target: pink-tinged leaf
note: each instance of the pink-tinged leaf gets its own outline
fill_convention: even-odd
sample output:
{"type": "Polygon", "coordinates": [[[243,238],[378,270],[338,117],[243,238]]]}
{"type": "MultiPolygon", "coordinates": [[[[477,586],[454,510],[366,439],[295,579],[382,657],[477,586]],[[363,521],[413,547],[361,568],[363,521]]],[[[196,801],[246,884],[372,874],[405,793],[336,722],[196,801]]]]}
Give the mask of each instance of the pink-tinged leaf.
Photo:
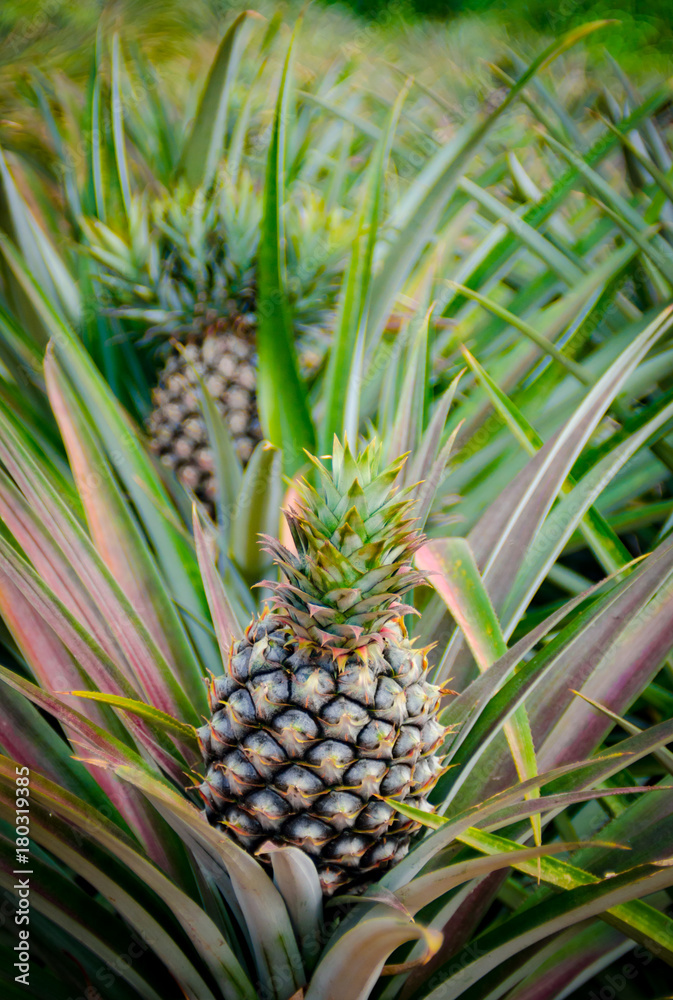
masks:
{"type": "MultiPolygon", "coordinates": [[[[213,974],[220,983],[227,1000],[256,1000],[256,994],[221,933],[203,909],[158,868],[144,857],[130,840],[120,833],[119,829],[102,814],[58,785],[46,780],[38,773],[31,776],[31,800],[43,807],[98,844],[130,869],[166,903],[191,940],[197,951],[207,962],[213,974]]],[[[0,757],[0,775],[11,788],[15,782],[14,761],[7,761],[0,757]]]]}
{"type": "MultiPolygon", "coordinates": [[[[467,990],[509,959],[532,947],[550,936],[599,916],[640,940],[645,935],[631,928],[636,921],[648,930],[650,914],[655,919],[662,916],[656,911],[641,902],[641,898],[671,887],[672,876],[669,870],[652,869],[647,866],[601,882],[578,886],[526,910],[513,919],[481,936],[479,955],[457,956],[452,971],[450,962],[436,977],[431,992],[425,994],[426,1000],[455,1000],[467,990]]],[[[670,931],[666,948],[653,940],[653,945],[671,961],[670,931]]]]}
{"type": "MultiPolygon", "coordinates": [[[[44,620],[29,599],[6,572],[0,571],[0,613],[33,673],[45,689],[63,690],[81,685],[82,673],[64,643],[44,620]]],[[[77,704],[73,697],[65,700],[73,707],[77,704]]],[[[92,706],[90,711],[100,719],[100,713],[92,706]]]]}
{"type": "Polygon", "coordinates": [[[550,857],[556,854],[575,851],[582,847],[589,848],[594,846],[590,843],[569,843],[555,842],[550,844],[516,850],[503,854],[488,855],[437,869],[426,875],[421,875],[399,890],[397,894],[400,900],[413,915],[427,905],[458,886],[475,878],[479,878],[509,867],[513,867],[539,858],[550,857]]]}
{"type": "Polygon", "coordinates": [[[249,933],[262,986],[274,998],[279,996],[275,984],[282,983],[283,996],[303,985],[304,975],[300,956],[288,913],[281,895],[257,862],[222,832],[210,826],[202,812],[168,786],[137,767],[121,765],[115,768],[117,774],[143,792],[198,857],[200,851],[214,868],[225,872],[231,881],[249,933]]]}
{"type": "MultiPolygon", "coordinates": [[[[669,962],[673,959],[673,921],[639,899],[647,893],[636,891],[632,897],[607,914],[605,919],[632,934],[636,939],[659,948],[658,953],[666,956],[669,962]]],[[[559,889],[566,891],[593,885],[598,892],[605,891],[606,884],[616,873],[597,874],[578,867],[575,863],[551,858],[542,858],[540,864],[543,878],[559,889]]],[[[478,830],[468,830],[460,839],[465,845],[495,857],[507,852],[513,858],[520,849],[519,844],[515,841],[478,830]]],[[[639,879],[652,873],[652,866],[648,864],[643,865],[633,858],[628,859],[630,847],[623,845],[612,845],[613,850],[617,847],[627,866],[627,880],[622,880],[623,885],[630,878],[636,885],[639,879]]],[[[515,861],[513,866],[526,875],[536,875],[536,866],[527,861],[515,861]]],[[[590,892],[586,898],[593,897],[590,892]]]]}
{"type": "Polygon", "coordinates": [[[134,715],[149,722],[152,729],[158,732],[165,731],[176,739],[178,747],[184,758],[191,764],[201,761],[201,756],[198,750],[198,743],[194,727],[187,725],[146,703],[116,695],[93,691],[78,691],[68,692],[79,699],[88,699],[134,715]]]}
{"type": "MultiPolygon", "coordinates": [[[[82,585],[76,574],[56,546],[53,534],[37,515],[35,510],[4,474],[0,474],[0,516],[44,582],[59,598],[69,610],[88,630],[97,643],[110,654],[121,661],[123,657],[102,616],[98,614],[90,594],[82,585]]],[[[0,442],[0,456],[5,460],[0,442]]]]}
{"type": "Polygon", "coordinates": [[[0,477],[0,513],[42,577],[70,611],[87,629],[133,687],[140,681],[146,699],[165,712],[196,722],[199,716],[173,676],[164,658],[118,585],[97,554],[91,542],[35,460],[19,442],[10,438],[8,428],[0,414],[0,456],[23,492],[23,497],[5,477],[0,477]]]}
{"type": "Polygon", "coordinates": [[[223,582],[214,564],[197,508],[193,507],[193,525],[197,556],[223,664],[227,662],[232,643],[242,637],[243,631],[226,592],[223,582]]]}
{"type": "MultiPolygon", "coordinates": [[[[617,752],[609,756],[592,758],[581,767],[574,765],[568,773],[571,777],[562,781],[561,785],[587,789],[590,798],[591,792],[601,781],[605,781],[644,757],[673,740],[673,719],[654,726],[635,737],[631,737],[618,744],[617,752]]],[[[485,829],[492,823],[500,827],[528,817],[532,808],[540,808],[540,803],[515,803],[510,798],[505,807],[490,811],[488,821],[483,824],[485,829]]],[[[565,793],[559,793],[559,799],[554,795],[545,796],[542,800],[550,805],[549,819],[560,812],[566,807],[565,793]]],[[[655,789],[658,794],[651,800],[649,808],[654,812],[658,802],[666,800],[661,793],[667,791],[667,786],[643,786],[649,790],[655,789]]],[[[509,797],[509,790],[498,793],[486,802],[500,801],[500,796],[504,794],[509,797]]],[[[611,794],[603,789],[603,796],[611,794]]],[[[566,794],[583,794],[575,791],[566,794]]]]}
{"type": "MultiPolygon", "coordinates": [[[[140,433],[114,395],[83,346],[79,337],[60,317],[7,238],[0,232],[0,249],[14,277],[27,296],[56,346],[57,353],[107,448],[109,458],[137,510],[141,522],[149,537],[168,586],[180,605],[200,621],[207,610],[201,581],[194,563],[191,543],[182,527],[176,523],[173,509],[162,481],[144,448],[140,433]]],[[[206,665],[214,659],[215,647],[210,636],[198,626],[188,629],[206,665]]]]}
{"type": "MultiPolygon", "coordinates": [[[[624,581],[580,632],[559,649],[552,668],[547,672],[544,687],[535,690],[528,702],[534,733],[545,740],[574,701],[577,711],[576,734],[582,746],[586,746],[583,726],[587,723],[592,737],[606,730],[606,724],[596,712],[576,699],[571,690],[578,690],[620,714],[635,692],[642,689],[662,662],[668,640],[667,610],[671,607],[672,594],[669,583],[673,569],[673,541],[662,544],[624,581]],[[609,693],[612,689],[614,700],[610,700],[609,693]]],[[[547,744],[545,756],[554,750],[547,744]]]]}
{"type": "MultiPolygon", "coordinates": [[[[350,1000],[367,1000],[380,976],[387,957],[400,946],[411,941],[422,941],[425,945],[424,961],[429,960],[441,946],[442,935],[402,917],[386,916],[366,920],[356,929],[345,932],[329,949],[318,965],[311,979],[306,994],[306,1000],[339,1000],[346,997],[350,1000]]],[[[402,970],[389,968],[391,974],[402,970]]]]}
{"type": "Polygon", "coordinates": [[[94,804],[106,803],[109,810],[111,804],[108,797],[79,761],[74,760],[69,746],[31,702],[5,684],[0,703],[0,745],[6,753],[27,765],[32,771],[41,773],[77,795],[94,804]]]}
{"type": "Polygon", "coordinates": [[[452,759],[478,719],[484,707],[488,705],[491,699],[513,675],[518,666],[532,649],[578,607],[582,603],[593,595],[617,574],[616,573],[573,598],[525,636],[505,653],[487,672],[482,674],[469,684],[458,696],[453,699],[442,715],[444,725],[460,727],[459,733],[451,744],[446,761],[452,759]]]}
{"type": "MultiPolygon", "coordinates": [[[[619,724],[621,728],[631,735],[637,735],[644,731],[644,727],[638,726],[613,711],[606,706],[590,698],[586,695],[579,692],[572,691],[571,693],[576,695],[590,704],[608,718],[619,724]]],[[[673,753],[663,748],[653,752],[653,756],[662,764],[664,768],[669,774],[673,775],[673,753]]]]}
{"type": "MultiPolygon", "coordinates": [[[[448,847],[469,827],[484,825],[494,814],[499,813],[505,808],[524,799],[527,793],[575,772],[588,772],[590,776],[585,783],[600,779],[603,775],[602,769],[614,768],[616,772],[626,766],[621,754],[593,758],[590,762],[581,761],[565,765],[511,786],[485,800],[452,815],[436,830],[416,844],[408,856],[382,877],[382,884],[392,891],[396,891],[411,880],[435,855],[448,847]]],[[[521,804],[521,811],[528,817],[539,809],[539,800],[521,804]]]]}
{"type": "MultiPolygon", "coordinates": [[[[615,684],[631,700],[656,672],[665,654],[669,624],[663,616],[655,617],[650,637],[655,645],[648,647],[647,628],[639,628],[640,640],[627,639],[644,609],[673,571],[673,542],[666,542],[639,564],[624,581],[602,598],[587,615],[567,625],[548,652],[541,652],[525,669],[531,676],[524,686],[529,693],[525,699],[541,770],[558,760],[557,751],[565,754],[565,760],[586,756],[597,746],[612,725],[585,704],[578,713],[566,711],[573,701],[578,702],[571,689],[583,691],[591,676],[597,671],[608,685],[615,684]],[[547,742],[548,737],[565,712],[563,747],[547,742]]],[[[503,754],[503,742],[497,739],[477,753],[479,762],[470,762],[471,773],[469,783],[464,783],[453,804],[463,807],[515,781],[515,771],[503,754]]],[[[599,694],[596,698],[618,712],[624,709],[599,694]]],[[[661,593],[663,598],[669,589],[666,585],[661,593]]]]}
{"type": "MultiPolygon", "coordinates": [[[[591,789],[557,794],[551,794],[539,797],[534,802],[516,803],[499,810],[484,823],[484,829],[490,831],[510,825],[519,820],[530,817],[537,810],[540,814],[555,815],[571,805],[606,797],[606,789],[595,790],[591,789]]],[[[403,815],[431,830],[438,830],[450,821],[444,816],[419,809],[406,802],[385,798],[386,802],[403,815]]],[[[656,791],[669,790],[664,786],[629,786],[609,788],[609,796],[634,795],[656,791]]],[[[623,761],[621,767],[628,766],[623,761]]],[[[629,762],[633,759],[629,754],[629,762]]]]}
{"type": "MultiPolygon", "coordinates": [[[[135,931],[143,935],[143,939],[161,959],[190,1000],[216,1000],[202,977],[182,950],[177,940],[167,929],[164,919],[151,913],[135,894],[114,877],[115,869],[110,872],[106,855],[83,848],[82,838],[75,834],[71,827],[41,805],[39,791],[33,803],[33,789],[31,785],[31,838],[64,865],[75,871],[100,893],[135,931]]],[[[0,813],[6,817],[11,807],[11,788],[0,789],[0,813]]]]}
{"type": "MultiPolygon", "coordinates": [[[[509,635],[520,619],[530,601],[550,570],[559,554],[577,526],[582,524],[584,515],[627,461],[643,447],[673,416],[673,403],[669,403],[600,460],[581,478],[557,504],[547,517],[537,538],[511,587],[502,616],[505,632],[509,635]]],[[[628,559],[621,558],[621,563],[626,563],[628,559]]]]}
{"type": "MultiPolygon", "coordinates": [[[[627,710],[643,689],[656,675],[663,661],[673,647],[673,569],[658,594],[630,623],[628,629],[616,628],[609,646],[591,671],[579,694],[603,703],[614,712],[619,714],[627,710]]],[[[581,697],[575,697],[569,692],[571,699],[562,715],[548,733],[540,749],[540,755],[546,766],[552,766],[565,760],[571,755],[587,753],[601,742],[613,726],[613,721],[597,711],[581,697]]]]}
{"type": "MultiPolygon", "coordinates": [[[[600,420],[628,376],[656,341],[669,329],[673,319],[673,307],[667,307],[620,355],[590,391],[567,423],[549,440],[493,502],[470,532],[468,538],[496,613],[501,613],[510,592],[511,586],[572,466],[600,420]]],[[[459,632],[452,640],[442,662],[442,678],[450,675],[459,680],[469,675],[470,655],[459,632]]]]}
{"type": "Polygon", "coordinates": [[[148,581],[139,569],[139,560],[135,557],[134,548],[144,546],[139,531],[129,532],[130,525],[124,524],[125,512],[113,476],[103,454],[99,451],[94,460],[92,437],[74,407],[71,393],[51,347],[47,353],[44,366],[46,383],[50,402],[68,452],[69,461],[86,513],[89,530],[98,551],[137,610],[143,612],[145,622],[166,657],[170,656],[165,634],[147,592],[148,581]]]}
{"type": "MultiPolygon", "coordinates": [[[[416,564],[429,575],[431,583],[440,594],[464,635],[481,673],[486,671],[508,651],[501,629],[480,575],[469,543],[461,538],[430,539],[416,554],[416,564]]],[[[525,705],[521,705],[502,726],[519,776],[522,781],[537,774],[536,755],[525,705]]],[[[537,818],[533,817],[532,822],[536,843],[541,844],[541,830],[537,818]]],[[[529,796],[536,797],[539,790],[534,789],[529,796]]]]}
{"type": "MultiPolygon", "coordinates": [[[[55,694],[44,690],[10,670],[0,666],[0,679],[27,698],[35,705],[57,718],[63,726],[71,729],[79,747],[96,754],[108,765],[119,765],[124,762],[132,761],[138,763],[143,761],[137,753],[103,728],[79,712],[71,708],[65,700],[55,694]]],[[[142,767],[148,767],[143,762],[142,767]]]]}
{"type": "MultiPolygon", "coordinates": [[[[76,665],[75,672],[66,671],[57,678],[45,668],[38,667],[38,674],[47,689],[53,689],[55,679],[70,678],[59,689],[79,687],[83,678],[94,684],[100,689],[112,689],[111,693],[133,698],[137,694],[121,672],[53,594],[48,589],[30,567],[4,540],[0,537],[0,573],[38,614],[47,630],[42,633],[47,636],[51,629],[73,656],[76,665]]],[[[147,732],[143,723],[130,726],[135,735],[147,732]]],[[[67,662],[61,657],[59,662],[63,665],[67,662]]],[[[25,603],[22,607],[25,614],[25,603]]],[[[22,634],[27,633],[24,627],[22,634]]],[[[30,637],[26,636],[30,644],[30,637]]]]}
{"type": "MultiPolygon", "coordinates": [[[[0,579],[5,579],[4,590],[8,607],[7,615],[21,649],[46,690],[59,692],[87,681],[103,687],[112,687],[114,691],[128,697],[133,693],[123,677],[96,646],[83,630],[79,629],[63,607],[41,584],[39,580],[11,549],[0,538],[0,579]],[[38,653],[50,649],[54,651],[53,662],[49,658],[39,659],[38,653]],[[53,665],[60,665],[63,673],[57,673],[53,665]],[[75,659],[68,658],[68,649],[75,659]],[[63,687],[58,687],[64,679],[63,687]]],[[[146,722],[130,716],[123,721],[132,736],[149,751],[160,767],[180,782],[182,770],[179,761],[157,742],[156,736],[146,722]]],[[[101,714],[101,710],[92,707],[88,712],[91,717],[109,728],[115,717],[101,714]]]]}
{"type": "MultiPolygon", "coordinates": [[[[71,655],[54,631],[46,624],[23,594],[4,573],[0,572],[0,613],[35,676],[48,692],[51,686],[67,688],[82,684],[82,675],[71,655]]],[[[128,796],[128,791],[114,776],[87,766],[88,770],[107,796],[119,807],[121,814],[127,816],[123,805],[128,796]]],[[[105,728],[105,717],[97,706],[87,706],[85,719],[93,724],[105,728]]],[[[25,689],[16,686],[17,675],[7,671],[3,676],[18,691],[25,695],[25,689]]],[[[67,698],[62,701],[63,706],[72,708],[77,703],[75,698],[67,698]]],[[[4,743],[9,750],[12,745],[16,753],[18,749],[15,736],[12,742],[4,743]]],[[[67,735],[73,735],[66,722],[62,719],[67,735]]],[[[41,690],[35,686],[35,692],[41,690]]]]}
{"type": "MultiPolygon", "coordinates": [[[[70,463],[86,513],[89,530],[99,554],[112,573],[129,603],[139,616],[176,677],[196,704],[204,698],[200,670],[182,624],[148,547],[146,540],[122,495],[104,450],[58,361],[50,347],[45,360],[45,375],[48,395],[68,452],[70,463]]],[[[162,680],[157,676],[156,685],[162,680]]]]}
{"type": "MultiPolygon", "coordinates": [[[[673,856],[673,784],[667,775],[655,785],[658,794],[644,798],[640,797],[629,803],[628,808],[619,812],[601,831],[601,837],[621,843],[629,843],[638,862],[653,862],[673,856]]],[[[582,851],[574,862],[593,871],[619,871],[625,862],[623,858],[606,849],[597,856],[584,857],[582,851]]]]}
{"type": "Polygon", "coordinates": [[[75,711],[59,698],[43,690],[4,667],[0,667],[0,679],[41,708],[59,720],[70,735],[73,743],[84,750],[90,756],[84,762],[98,783],[104,790],[136,835],[153,861],[164,870],[170,870],[169,861],[156,830],[156,818],[139,795],[116,778],[114,774],[107,772],[106,768],[132,762],[136,767],[147,768],[141,758],[132,750],[80,713],[75,711]]]}
{"type": "Polygon", "coordinates": [[[583,928],[572,928],[560,935],[555,936],[543,949],[538,950],[523,970],[525,978],[520,981],[520,972],[509,985],[515,987],[507,994],[508,1000],[546,1000],[550,997],[560,995],[567,988],[572,991],[583,986],[594,971],[602,970],[621,958],[635,970],[636,965],[629,963],[628,952],[633,950],[633,942],[614,928],[600,923],[593,923],[583,928]]]}
{"type": "MultiPolygon", "coordinates": [[[[546,795],[538,799],[536,803],[516,804],[494,814],[484,826],[485,830],[490,831],[503,828],[529,815],[532,808],[536,808],[548,818],[554,817],[573,804],[605,798],[607,794],[606,789],[588,790],[546,795]]],[[[661,790],[659,786],[627,786],[608,789],[610,796],[649,794],[661,790]]],[[[629,754],[629,762],[633,761],[633,756],[629,754]]],[[[628,766],[625,761],[622,766],[628,766]]]]}

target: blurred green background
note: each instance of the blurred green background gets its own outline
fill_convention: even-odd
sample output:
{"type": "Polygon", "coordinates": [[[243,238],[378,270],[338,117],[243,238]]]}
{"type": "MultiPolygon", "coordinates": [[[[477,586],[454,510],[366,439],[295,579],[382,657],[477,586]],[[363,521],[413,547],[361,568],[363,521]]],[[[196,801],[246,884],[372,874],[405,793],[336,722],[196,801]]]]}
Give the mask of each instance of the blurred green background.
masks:
{"type": "Polygon", "coordinates": [[[409,18],[420,15],[449,22],[478,15],[508,32],[513,43],[532,30],[543,35],[556,36],[580,24],[599,19],[614,19],[619,22],[602,34],[595,46],[608,48],[612,55],[635,71],[652,68],[652,58],[660,70],[673,71],[673,3],[669,0],[564,0],[552,3],[547,0],[337,0],[338,4],[348,7],[363,17],[379,19],[391,11],[396,11],[409,18]]]}
{"type": "MultiPolygon", "coordinates": [[[[457,27],[477,19],[487,24],[492,32],[508,44],[518,45],[538,35],[550,38],[588,21],[610,17],[617,22],[588,44],[599,58],[605,48],[631,73],[673,73],[673,6],[670,0],[563,0],[552,4],[545,0],[334,0],[316,0],[312,6],[326,5],[341,8],[341,12],[376,23],[381,30],[411,28],[419,19],[432,18],[437,29],[457,27]]],[[[77,46],[95,31],[101,13],[108,19],[133,23],[156,50],[172,50],[193,35],[209,29],[214,23],[249,5],[267,12],[282,9],[288,17],[305,5],[293,2],[246,4],[231,0],[106,0],[78,0],[77,4],[62,0],[4,0],[0,6],[0,67],[21,57],[29,58],[34,51],[64,46],[73,62],[78,58],[77,46]]]]}

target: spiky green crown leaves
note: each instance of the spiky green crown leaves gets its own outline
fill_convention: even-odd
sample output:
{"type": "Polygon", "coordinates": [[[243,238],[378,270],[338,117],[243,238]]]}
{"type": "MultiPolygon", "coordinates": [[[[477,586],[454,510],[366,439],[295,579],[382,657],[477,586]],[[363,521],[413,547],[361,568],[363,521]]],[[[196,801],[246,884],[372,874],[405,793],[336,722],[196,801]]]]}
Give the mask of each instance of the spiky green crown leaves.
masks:
{"type": "Polygon", "coordinates": [[[414,527],[410,510],[415,501],[409,495],[413,489],[395,490],[394,483],[405,460],[404,456],[379,472],[380,447],[373,442],[357,458],[335,438],[331,474],[317,458],[309,455],[321,478],[319,491],[303,480],[299,487],[302,502],[285,514],[296,549],[296,555],[271,536],[264,536],[266,548],[286,578],[281,582],[264,581],[274,592],[274,608],[305,644],[330,648],[337,658],[365,649],[370,643],[384,644],[388,623],[404,614],[416,610],[402,603],[400,597],[426,578],[411,565],[413,555],[425,539],[414,527]]]}
{"type": "MultiPolygon", "coordinates": [[[[145,324],[145,339],[189,336],[221,317],[244,316],[255,322],[258,253],[263,195],[247,172],[241,171],[234,183],[224,172],[207,196],[201,188],[195,192],[182,182],[154,203],[142,198],[134,201],[131,222],[117,230],[96,219],[83,220],[92,255],[105,267],[99,279],[106,289],[108,305],[114,315],[145,324]]],[[[350,244],[350,229],[339,208],[329,208],[311,190],[301,190],[297,205],[288,206],[287,290],[297,328],[304,332],[323,330],[334,309],[340,286],[340,277],[350,244]]]]}
{"type": "Polygon", "coordinates": [[[91,254],[106,266],[100,281],[105,285],[114,314],[147,324],[146,337],[178,336],[196,332],[203,325],[230,314],[233,301],[238,314],[253,313],[255,297],[255,266],[262,204],[250,178],[241,176],[235,196],[225,178],[207,198],[202,190],[195,192],[182,184],[150,205],[144,200],[136,202],[128,237],[105,226],[98,220],[89,220],[91,254]]]}

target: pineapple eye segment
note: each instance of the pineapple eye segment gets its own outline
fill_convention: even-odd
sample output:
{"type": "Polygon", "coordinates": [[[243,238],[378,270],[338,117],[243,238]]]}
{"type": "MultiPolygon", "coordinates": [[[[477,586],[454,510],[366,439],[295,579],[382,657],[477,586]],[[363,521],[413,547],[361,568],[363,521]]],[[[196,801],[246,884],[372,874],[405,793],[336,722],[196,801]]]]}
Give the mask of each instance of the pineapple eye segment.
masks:
{"type": "Polygon", "coordinates": [[[330,790],[315,806],[316,814],[326,819],[336,830],[340,831],[347,827],[352,826],[363,807],[362,801],[356,796],[340,789],[330,790]]]}
{"type": "Polygon", "coordinates": [[[288,803],[279,795],[270,788],[264,788],[247,795],[244,808],[252,814],[264,829],[271,830],[278,830],[289,816],[291,811],[288,803]]]}
{"type": "Polygon", "coordinates": [[[303,757],[307,746],[315,744],[319,736],[319,730],[317,724],[310,714],[291,708],[276,716],[272,723],[272,727],[274,731],[274,738],[278,740],[289,757],[303,757]]]}
{"type": "Polygon", "coordinates": [[[339,864],[349,867],[359,867],[359,861],[371,846],[369,839],[355,833],[348,832],[340,835],[330,843],[325,853],[328,860],[338,860],[339,864]]]}
{"type": "Polygon", "coordinates": [[[284,831],[287,841],[294,846],[298,847],[312,855],[319,855],[322,849],[334,836],[332,829],[325,823],[316,818],[305,815],[299,815],[290,820],[285,826],[284,831]]]}

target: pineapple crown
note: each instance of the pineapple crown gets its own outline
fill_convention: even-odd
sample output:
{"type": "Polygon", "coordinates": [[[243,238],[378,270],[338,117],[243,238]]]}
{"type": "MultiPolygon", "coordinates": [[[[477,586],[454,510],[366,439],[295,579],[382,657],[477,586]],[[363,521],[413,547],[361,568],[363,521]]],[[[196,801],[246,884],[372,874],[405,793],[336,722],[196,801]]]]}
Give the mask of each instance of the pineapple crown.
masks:
{"type": "Polygon", "coordinates": [[[411,566],[415,551],[423,544],[424,536],[413,527],[415,518],[408,516],[415,499],[409,496],[414,487],[398,490],[394,484],[407,456],[403,456],[379,472],[380,446],[373,441],[357,458],[335,438],[331,474],[316,457],[308,455],[319,473],[320,487],[317,491],[304,479],[298,487],[302,502],[284,513],[296,548],[296,555],[271,536],[264,536],[265,546],[286,578],[280,582],[263,581],[274,591],[274,609],[307,646],[329,647],[338,660],[357,652],[365,659],[367,647],[373,643],[383,646],[389,622],[416,610],[400,601],[401,596],[426,578],[411,566]]]}
{"type": "Polygon", "coordinates": [[[107,267],[100,280],[106,286],[114,315],[148,324],[144,338],[190,334],[217,318],[231,314],[233,301],[238,313],[250,313],[254,310],[255,287],[255,259],[258,245],[261,202],[249,179],[243,177],[235,197],[224,181],[207,198],[202,190],[195,192],[181,184],[168,195],[150,204],[143,200],[137,203],[129,243],[125,244],[120,235],[107,230],[98,221],[92,234],[92,253],[107,267]],[[121,249],[119,259],[107,253],[100,257],[99,243],[105,248],[112,238],[121,249]]]}
{"type": "MultiPolygon", "coordinates": [[[[170,194],[149,205],[145,199],[136,201],[128,238],[97,220],[85,220],[93,256],[105,267],[101,277],[113,315],[146,324],[145,339],[194,334],[220,317],[255,314],[257,262],[263,199],[250,177],[242,171],[235,184],[224,173],[210,194],[179,184],[170,194]]],[[[309,191],[302,191],[299,207],[292,206],[288,229],[288,289],[297,328],[305,332],[324,326],[338,293],[340,274],[348,242],[347,227],[338,210],[330,210],[309,191]]]]}

